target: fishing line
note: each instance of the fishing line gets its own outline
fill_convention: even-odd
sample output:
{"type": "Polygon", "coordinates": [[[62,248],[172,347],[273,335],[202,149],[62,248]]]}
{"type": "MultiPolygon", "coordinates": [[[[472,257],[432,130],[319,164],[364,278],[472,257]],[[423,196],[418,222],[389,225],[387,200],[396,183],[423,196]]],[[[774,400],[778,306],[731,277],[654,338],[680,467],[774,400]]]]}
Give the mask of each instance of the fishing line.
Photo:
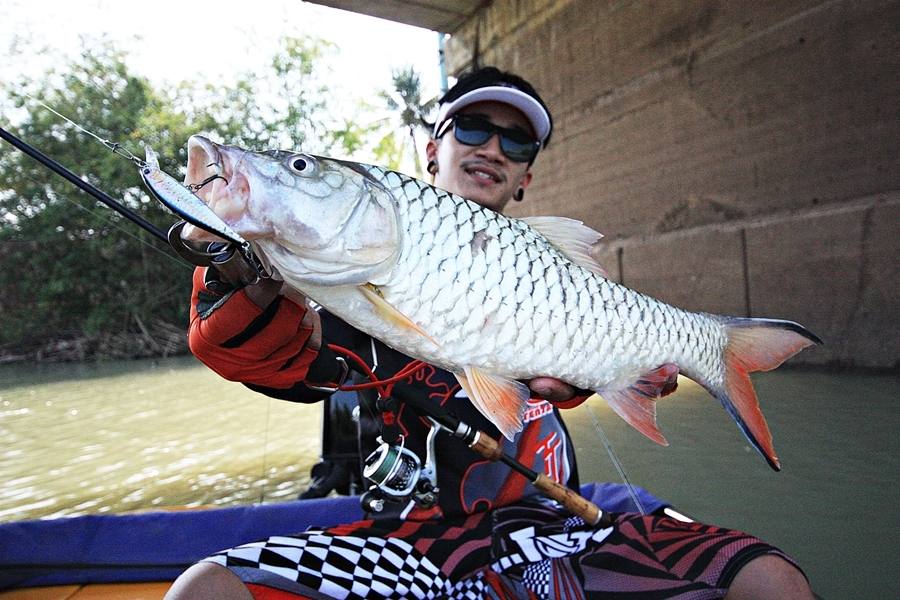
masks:
{"type": "Polygon", "coordinates": [[[140,167],[147,165],[144,161],[123,147],[118,143],[107,140],[81,126],[76,122],[57,111],[39,99],[32,96],[26,92],[20,92],[25,96],[37,103],[47,110],[66,121],[78,129],[94,138],[114,153],[126,158],[130,160],[140,167]]]}
{"type": "Polygon", "coordinates": [[[269,398],[266,407],[266,424],[264,434],[264,442],[262,466],[262,471],[260,477],[261,484],[260,491],[259,504],[264,503],[265,493],[265,489],[267,478],[266,474],[267,468],[268,447],[269,437],[269,432],[271,424],[270,420],[271,412],[271,403],[276,400],[269,398]]]}
{"type": "Polygon", "coordinates": [[[641,514],[647,514],[645,509],[638,496],[623,467],[613,449],[610,441],[606,435],[593,408],[588,401],[586,404],[597,432],[609,456],[611,461],[625,484],[629,494],[634,504],[638,509],[641,514]]]}

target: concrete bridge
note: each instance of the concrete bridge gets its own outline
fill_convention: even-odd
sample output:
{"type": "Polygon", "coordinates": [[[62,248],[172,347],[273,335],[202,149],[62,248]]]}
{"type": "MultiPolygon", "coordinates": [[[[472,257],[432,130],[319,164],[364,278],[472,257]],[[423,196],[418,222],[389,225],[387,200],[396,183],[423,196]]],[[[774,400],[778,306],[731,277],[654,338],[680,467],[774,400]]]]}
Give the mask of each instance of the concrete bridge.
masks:
{"type": "Polygon", "coordinates": [[[551,143],[535,166],[535,178],[524,202],[513,207],[514,215],[561,215],[580,219],[607,235],[596,251],[613,276],[624,284],[686,308],[743,316],[763,316],[798,320],[822,337],[827,345],[803,352],[794,362],[894,369],[900,364],[898,269],[900,240],[900,3],[895,0],[831,0],[736,2],[705,0],[661,2],[578,0],[465,0],[392,0],[381,2],[327,0],[320,3],[447,32],[445,59],[452,75],[478,63],[515,71],[533,82],[554,112],[556,127],[551,143]]]}

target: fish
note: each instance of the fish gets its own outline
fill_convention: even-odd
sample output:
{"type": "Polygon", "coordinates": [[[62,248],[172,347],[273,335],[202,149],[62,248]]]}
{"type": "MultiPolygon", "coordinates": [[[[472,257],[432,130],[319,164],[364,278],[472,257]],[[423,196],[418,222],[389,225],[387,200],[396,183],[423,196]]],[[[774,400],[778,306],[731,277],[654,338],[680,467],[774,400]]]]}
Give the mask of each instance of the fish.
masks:
{"type": "MultiPolygon", "coordinates": [[[[748,374],[772,369],[820,339],[800,324],[789,320],[738,317],[686,311],[613,282],[590,253],[600,234],[579,221],[562,217],[510,218],[415,178],[378,166],[284,150],[251,151],[196,135],[189,138],[186,183],[221,176],[196,192],[209,208],[250,244],[268,270],[293,288],[351,325],[401,352],[452,372],[474,405],[510,440],[520,431],[530,389],[522,382],[538,377],[554,377],[580,389],[596,391],[622,419],[656,443],[669,445],[656,423],[656,400],[674,389],[679,373],[695,381],[717,398],[749,441],[775,471],[782,468],[748,374]]],[[[200,241],[210,234],[187,226],[182,237],[200,241]]]]}

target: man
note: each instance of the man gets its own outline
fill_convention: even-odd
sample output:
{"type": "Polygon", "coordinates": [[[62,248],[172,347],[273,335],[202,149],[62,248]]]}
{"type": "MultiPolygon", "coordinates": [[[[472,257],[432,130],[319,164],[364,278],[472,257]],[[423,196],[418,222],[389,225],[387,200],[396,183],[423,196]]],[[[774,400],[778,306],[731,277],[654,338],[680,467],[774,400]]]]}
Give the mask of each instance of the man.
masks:
{"type": "MultiPolygon", "coordinates": [[[[389,503],[371,520],[269,540],[224,551],[187,570],[170,589],[169,600],[185,598],[458,597],[626,597],[749,598],[808,598],[812,597],[801,571],[783,553],[748,534],[651,515],[620,514],[611,528],[592,527],[539,499],[533,487],[503,464],[484,461],[456,438],[442,433],[434,438],[438,489],[437,505],[425,508],[407,499],[389,503]]],[[[314,312],[292,291],[285,298],[274,281],[246,287],[223,299],[210,292],[215,273],[196,272],[190,337],[192,351],[218,373],[274,397],[309,403],[324,397],[323,384],[343,383],[346,371],[324,343],[338,343],[365,357],[383,379],[395,374],[412,360],[323,312],[314,312]]],[[[442,98],[433,136],[427,146],[428,169],[436,185],[499,212],[512,200],[521,200],[532,179],[531,164],[550,138],[553,124],[548,109],[528,81],[487,67],[465,76],[442,98]]],[[[574,450],[558,410],[579,404],[587,394],[555,379],[539,378],[528,383],[540,397],[532,400],[523,431],[513,441],[501,440],[505,450],[529,467],[577,490],[574,450]]],[[[381,427],[401,432],[405,447],[423,458],[431,424],[402,401],[407,398],[425,399],[499,439],[499,431],[470,404],[451,374],[429,365],[414,377],[395,386],[393,396],[399,401],[381,427]]],[[[361,395],[362,414],[381,410],[371,395],[361,395]]],[[[371,439],[363,439],[363,452],[373,448],[371,439]]]]}

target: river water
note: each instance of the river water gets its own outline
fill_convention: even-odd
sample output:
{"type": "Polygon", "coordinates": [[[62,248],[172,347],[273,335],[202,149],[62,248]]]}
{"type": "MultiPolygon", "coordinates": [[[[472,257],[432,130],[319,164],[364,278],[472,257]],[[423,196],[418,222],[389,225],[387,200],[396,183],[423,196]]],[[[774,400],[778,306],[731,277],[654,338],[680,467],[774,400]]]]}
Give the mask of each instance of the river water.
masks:
{"type": "MultiPolygon", "coordinates": [[[[597,399],[565,413],[576,444],[582,481],[617,481],[621,478],[602,441],[606,436],[630,479],[703,521],[746,530],[775,543],[797,558],[805,568],[817,593],[826,598],[900,598],[898,546],[900,523],[900,384],[899,377],[784,369],[753,376],[784,470],[775,474],[749,446],[719,404],[698,386],[682,377],[678,393],[659,402],[659,426],[672,445],[660,448],[633,430],[597,399]]],[[[114,513],[158,507],[247,504],[291,500],[309,484],[309,471],[320,453],[321,416],[319,407],[271,400],[220,378],[189,357],[171,359],[99,363],[90,365],[0,365],[0,522],[91,513],[114,513]]]]}
{"type": "Polygon", "coordinates": [[[92,513],[120,512],[163,506],[224,505],[292,499],[309,484],[309,470],[319,456],[321,417],[318,407],[270,400],[237,384],[223,380],[191,358],[114,362],[85,365],[0,366],[0,521],[92,513]]]}

